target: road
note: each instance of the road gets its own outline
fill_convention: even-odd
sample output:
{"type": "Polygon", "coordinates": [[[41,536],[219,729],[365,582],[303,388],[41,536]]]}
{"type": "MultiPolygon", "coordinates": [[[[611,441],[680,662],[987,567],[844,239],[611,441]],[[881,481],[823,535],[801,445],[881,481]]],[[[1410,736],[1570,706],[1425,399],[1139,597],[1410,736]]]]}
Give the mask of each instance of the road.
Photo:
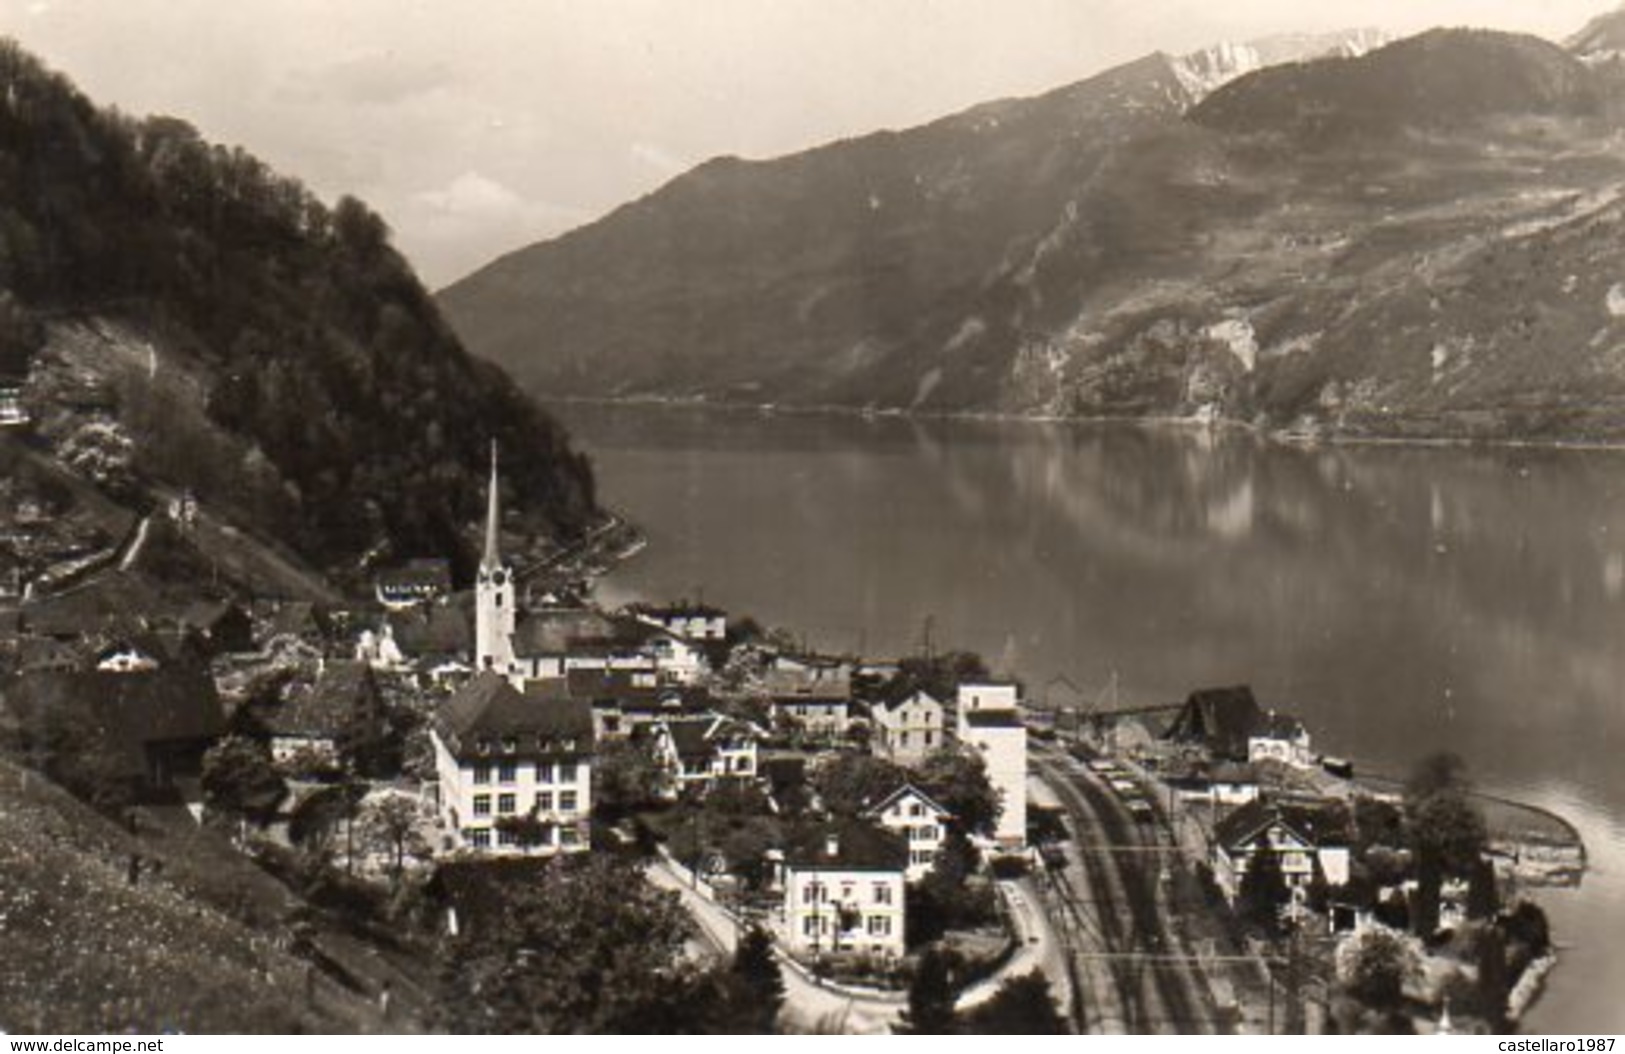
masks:
{"type": "MultiPolygon", "coordinates": [[[[786,1023],[799,1030],[848,1034],[888,1034],[907,1001],[898,996],[869,997],[831,989],[812,980],[781,956],[781,971],[786,989],[783,1015],[786,1023]]],[[[705,942],[718,954],[732,955],[738,937],[736,921],[717,905],[698,893],[666,861],[656,861],[647,868],[646,874],[650,882],[659,888],[677,892],[684,907],[694,919],[705,942]]]]}
{"type": "Polygon", "coordinates": [[[1038,774],[1065,810],[1073,841],[1067,852],[1067,865],[1054,873],[1054,892],[1076,935],[1074,951],[1086,994],[1085,1011],[1091,1031],[1188,1034],[1216,1031],[1207,982],[1194,956],[1169,927],[1168,907],[1162,890],[1165,868],[1184,866],[1167,833],[1159,824],[1136,822],[1115,794],[1086,768],[1055,748],[1037,747],[1031,756],[1038,774]]]}

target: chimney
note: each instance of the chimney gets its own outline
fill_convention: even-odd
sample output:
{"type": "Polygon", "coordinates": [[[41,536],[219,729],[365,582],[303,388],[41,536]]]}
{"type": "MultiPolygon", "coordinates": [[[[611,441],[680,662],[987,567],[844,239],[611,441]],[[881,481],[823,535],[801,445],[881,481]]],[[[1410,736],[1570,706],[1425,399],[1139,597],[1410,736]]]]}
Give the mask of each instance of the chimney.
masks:
{"type": "Polygon", "coordinates": [[[839,857],[840,843],[838,833],[831,832],[826,835],[825,848],[825,855],[832,859],[839,857]]]}

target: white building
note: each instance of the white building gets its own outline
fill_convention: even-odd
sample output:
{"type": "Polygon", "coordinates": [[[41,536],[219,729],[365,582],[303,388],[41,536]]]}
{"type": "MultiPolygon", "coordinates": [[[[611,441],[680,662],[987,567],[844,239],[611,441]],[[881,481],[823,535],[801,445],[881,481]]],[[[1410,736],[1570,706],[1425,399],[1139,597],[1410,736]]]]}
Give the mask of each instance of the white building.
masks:
{"type": "Polygon", "coordinates": [[[905,842],[895,834],[861,822],[833,822],[809,826],[796,834],[784,852],[783,893],[784,943],[793,955],[814,958],[829,954],[856,953],[901,958],[905,951],[905,876],[907,853],[905,842]]]}
{"type": "Polygon", "coordinates": [[[990,783],[1000,799],[1001,809],[994,836],[1001,847],[1014,849],[1026,846],[1027,731],[1020,714],[1018,693],[1013,685],[967,685],[960,686],[958,697],[957,736],[963,746],[977,751],[983,759],[990,783]]]}
{"type": "Polygon", "coordinates": [[[720,609],[706,604],[681,602],[677,604],[663,606],[635,605],[629,609],[634,616],[650,624],[691,641],[721,641],[726,639],[727,631],[726,613],[720,609]]]}
{"type": "Polygon", "coordinates": [[[587,850],[590,839],[591,784],[594,742],[591,708],[587,701],[574,699],[556,685],[537,684],[520,693],[507,679],[489,671],[478,675],[442,705],[429,731],[438,773],[438,809],[446,832],[442,849],[518,855],[538,855],[587,850]]]}
{"type": "Polygon", "coordinates": [[[672,776],[677,788],[695,784],[708,784],[721,779],[756,779],[759,773],[758,745],[763,733],[749,722],[712,714],[689,719],[661,720],[654,724],[655,752],[672,776]]]}
{"type": "Polygon", "coordinates": [[[949,812],[913,785],[905,783],[866,810],[864,817],[901,836],[907,844],[908,856],[906,876],[909,881],[917,881],[930,870],[946,836],[946,824],[952,816],[949,812]]]}
{"type": "Polygon", "coordinates": [[[1312,752],[1309,731],[1297,718],[1271,710],[1265,715],[1250,732],[1248,739],[1248,760],[1255,763],[1269,760],[1300,768],[1313,768],[1317,762],[1312,752]]]}
{"type": "Polygon", "coordinates": [[[872,752],[902,765],[914,765],[945,744],[945,712],[942,704],[926,692],[918,691],[907,697],[896,701],[876,703],[872,708],[873,727],[871,745],[872,752]]]}

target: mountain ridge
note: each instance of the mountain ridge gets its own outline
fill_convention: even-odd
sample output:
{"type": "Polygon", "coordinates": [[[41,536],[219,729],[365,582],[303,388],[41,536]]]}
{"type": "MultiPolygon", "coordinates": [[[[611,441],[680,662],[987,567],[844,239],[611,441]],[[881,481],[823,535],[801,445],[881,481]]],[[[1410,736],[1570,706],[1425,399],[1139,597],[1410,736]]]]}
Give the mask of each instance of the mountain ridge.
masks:
{"type": "Polygon", "coordinates": [[[349,196],[330,206],[242,150],[207,143],[187,122],[163,116],[139,120],[103,109],[12,41],[0,39],[0,374],[17,378],[37,437],[105,486],[140,504],[151,489],[185,490],[240,522],[256,524],[326,570],[355,574],[364,560],[446,553],[466,571],[474,559],[468,528],[479,516],[491,440],[516,453],[503,477],[516,526],[558,542],[578,536],[598,515],[590,466],[559,427],[496,366],[467,354],[373,211],[349,196]]]}
{"type": "MultiPolygon", "coordinates": [[[[1510,438],[1625,438],[1625,407],[1611,363],[1619,334],[1591,271],[1615,264],[1603,246],[1552,234],[1589,216],[1606,226],[1625,179],[1617,122],[1622,87],[1575,55],[1539,38],[1480,30],[1438,30],[1366,50],[1246,72],[1210,90],[1179,76],[1176,60],[1160,53],[1031,99],[992,102],[908,131],[881,133],[766,162],[713,161],[587,227],[517,253],[442,292],[439,300],[474,352],[502,360],[523,383],[565,396],[692,400],[899,412],[1227,419],[1295,433],[1510,438]],[[1528,246],[1550,252],[1570,291],[1544,289],[1528,320],[1511,319],[1495,266],[1521,267],[1528,246]],[[1587,350],[1539,355],[1529,345],[1543,333],[1587,350]],[[1573,391],[1587,391],[1596,405],[1576,411],[1573,391]]],[[[1220,49],[1202,61],[1240,72],[1254,57],[1220,49]]]]}

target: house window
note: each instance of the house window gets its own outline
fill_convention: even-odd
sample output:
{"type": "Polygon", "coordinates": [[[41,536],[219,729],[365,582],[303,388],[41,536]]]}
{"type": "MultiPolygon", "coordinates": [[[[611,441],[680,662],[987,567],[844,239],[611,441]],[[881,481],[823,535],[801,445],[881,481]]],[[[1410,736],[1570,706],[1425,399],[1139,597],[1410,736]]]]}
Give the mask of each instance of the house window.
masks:
{"type": "Polygon", "coordinates": [[[562,783],[572,783],[576,781],[578,777],[578,768],[575,762],[566,762],[560,764],[558,768],[558,781],[562,783]]]}
{"type": "Polygon", "coordinates": [[[473,814],[477,817],[484,817],[491,815],[491,797],[488,795],[476,795],[473,800],[473,814]]]}
{"type": "Polygon", "coordinates": [[[914,840],[919,841],[934,841],[938,834],[937,829],[934,825],[926,824],[916,828],[914,834],[914,840]]]}
{"type": "Polygon", "coordinates": [[[498,766],[498,779],[500,783],[507,784],[511,784],[517,782],[518,776],[518,767],[516,763],[510,762],[505,762],[498,766]]]}
{"type": "Polygon", "coordinates": [[[923,732],[924,745],[929,746],[933,745],[934,732],[928,729],[923,732]]]}
{"type": "Polygon", "coordinates": [[[473,771],[473,781],[477,786],[491,783],[491,767],[488,765],[475,765],[473,771]]]}
{"type": "Polygon", "coordinates": [[[536,781],[539,783],[550,783],[554,782],[554,765],[550,763],[539,762],[536,766],[536,781]]]}
{"type": "Polygon", "coordinates": [[[816,916],[806,916],[803,921],[803,930],[804,936],[811,937],[817,937],[821,929],[820,925],[821,919],[816,916]]]}
{"type": "Polygon", "coordinates": [[[559,829],[560,837],[560,845],[566,847],[574,847],[580,844],[580,832],[575,826],[564,826],[559,829]]]}
{"type": "Polygon", "coordinates": [[[470,845],[476,848],[489,848],[491,844],[491,832],[489,828],[475,828],[468,831],[468,838],[470,845]]]}
{"type": "Polygon", "coordinates": [[[932,864],[935,855],[929,850],[912,850],[910,853],[910,863],[914,865],[927,865],[932,864]]]}
{"type": "Polygon", "coordinates": [[[502,741],[501,746],[504,753],[512,754],[517,751],[518,745],[517,739],[512,737],[505,737],[502,741]]]}
{"type": "Polygon", "coordinates": [[[512,830],[498,827],[496,833],[496,841],[499,846],[511,846],[517,844],[517,838],[512,830]]]}
{"type": "Polygon", "coordinates": [[[878,905],[889,905],[893,903],[892,888],[890,884],[877,882],[873,886],[873,902],[878,905]]]}
{"type": "Polygon", "coordinates": [[[867,931],[869,936],[881,937],[890,936],[892,928],[890,916],[870,916],[867,920],[867,931]]]}
{"type": "Polygon", "coordinates": [[[553,810],[553,794],[549,791],[537,792],[536,799],[536,809],[540,812],[549,812],[553,810]]]}
{"type": "Polygon", "coordinates": [[[908,815],[913,818],[919,818],[922,814],[922,807],[918,802],[910,804],[908,812],[908,815]]]}
{"type": "Polygon", "coordinates": [[[513,814],[517,809],[517,799],[515,794],[508,793],[498,795],[497,810],[499,814],[508,815],[513,814]]]}
{"type": "Polygon", "coordinates": [[[573,812],[577,810],[578,806],[578,795],[576,791],[570,790],[560,792],[558,796],[559,810],[562,812],[573,812]]]}
{"type": "Polygon", "coordinates": [[[803,902],[809,904],[818,903],[822,897],[823,892],[823,888],[821,884],[817,882],[811,882],[803,887],[803,902]]]}

